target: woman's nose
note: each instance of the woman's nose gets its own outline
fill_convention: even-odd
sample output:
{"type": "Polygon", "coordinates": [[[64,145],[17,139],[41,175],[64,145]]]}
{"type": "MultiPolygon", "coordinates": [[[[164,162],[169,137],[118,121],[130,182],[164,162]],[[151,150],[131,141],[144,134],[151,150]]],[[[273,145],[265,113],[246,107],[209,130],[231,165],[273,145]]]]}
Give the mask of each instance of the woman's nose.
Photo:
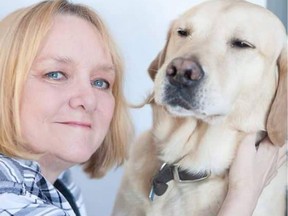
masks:
{"type": "Polygon", "coordinates": [[[87,112],[93,112],[96,108],[97,103],[96,102],[96,97],[95,90],[91,85],[88,81],[88,83],[82,84],[78,83],[76,87],[72,90],[70,99],[69,100],[69,106],[75,109],[82,109],[87,112]]]}

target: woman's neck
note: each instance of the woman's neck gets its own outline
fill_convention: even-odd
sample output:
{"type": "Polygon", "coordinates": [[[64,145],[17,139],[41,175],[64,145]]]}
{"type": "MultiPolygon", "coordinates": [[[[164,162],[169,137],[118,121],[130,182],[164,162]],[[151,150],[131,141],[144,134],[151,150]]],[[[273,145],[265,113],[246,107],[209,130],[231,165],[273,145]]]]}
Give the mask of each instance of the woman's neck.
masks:
{"type": "Polygon", "coordinates": [[[40,164],[41,173],[49,182],[53,184],[57,179],[61,173],[72,166],[72,165],[59,159],[54,157],[47,154],[45,154],[36,161],[40,164]]]}

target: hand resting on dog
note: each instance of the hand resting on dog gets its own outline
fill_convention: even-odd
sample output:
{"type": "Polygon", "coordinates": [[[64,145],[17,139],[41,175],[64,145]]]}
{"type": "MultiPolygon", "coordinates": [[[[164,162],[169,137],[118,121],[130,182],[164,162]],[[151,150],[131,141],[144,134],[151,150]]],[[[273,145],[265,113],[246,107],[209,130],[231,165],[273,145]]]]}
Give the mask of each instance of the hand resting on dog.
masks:
{"type": "Polygon", "coordinates": [[[286,153],[287,145],[285,145],[280,148],[272,144],[268,138],[263,139],[257,151],[254,145],[255,135],[251,134],[246,137],[240,145],[238,149],[237,155],[231,167],[229,175],[229,188],[228,193],[218,215],[219,216],[233,215],[238,216],[238,214],[242,216],[248,216],[252,215],[257,203],[259,197],[264,189],[277,174],[277,169],[281,167],[287,159],[286,153]]]}

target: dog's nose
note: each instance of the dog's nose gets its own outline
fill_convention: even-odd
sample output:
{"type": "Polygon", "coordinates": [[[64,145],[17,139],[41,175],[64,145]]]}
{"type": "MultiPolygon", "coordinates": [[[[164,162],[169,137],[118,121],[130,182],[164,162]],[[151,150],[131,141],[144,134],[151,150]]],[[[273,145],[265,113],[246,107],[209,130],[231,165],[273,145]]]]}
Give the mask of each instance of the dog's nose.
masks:
{"type": "Polygon", "coordinates": [[[188,58],[174,58],[167,67],[166,72],[167,77],[170,83],[174,85],[183,85],[190,86],[196,83],[202,79],[204,75],[204,73],[201,67],[198,62],[194,59],[188,58]]]}

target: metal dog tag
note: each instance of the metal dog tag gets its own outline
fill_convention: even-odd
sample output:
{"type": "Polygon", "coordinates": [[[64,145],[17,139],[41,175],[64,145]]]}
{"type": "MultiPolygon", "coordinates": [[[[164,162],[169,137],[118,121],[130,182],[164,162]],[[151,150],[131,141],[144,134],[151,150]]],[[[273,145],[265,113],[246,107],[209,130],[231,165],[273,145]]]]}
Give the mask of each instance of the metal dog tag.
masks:
{"type": "Polygon", "coordinates": [[[154,199],[155,194],[154,190],[154,186],[152,185],[149,195],[149,198],[152,202],[154,199]]]}
{"type": "MultiPolygon", "coordinates": [[[[154,186],[155,188],[154,181],[151,186],[151,189],[149,194],[149,198],[152,202],[154,200],[155,194],[155,190],[154,186]]],[[[159,173],[162,169],[163,171],[163,169],[167,164],[168,163],[163,163],[159,171],[159,173]]]]}

